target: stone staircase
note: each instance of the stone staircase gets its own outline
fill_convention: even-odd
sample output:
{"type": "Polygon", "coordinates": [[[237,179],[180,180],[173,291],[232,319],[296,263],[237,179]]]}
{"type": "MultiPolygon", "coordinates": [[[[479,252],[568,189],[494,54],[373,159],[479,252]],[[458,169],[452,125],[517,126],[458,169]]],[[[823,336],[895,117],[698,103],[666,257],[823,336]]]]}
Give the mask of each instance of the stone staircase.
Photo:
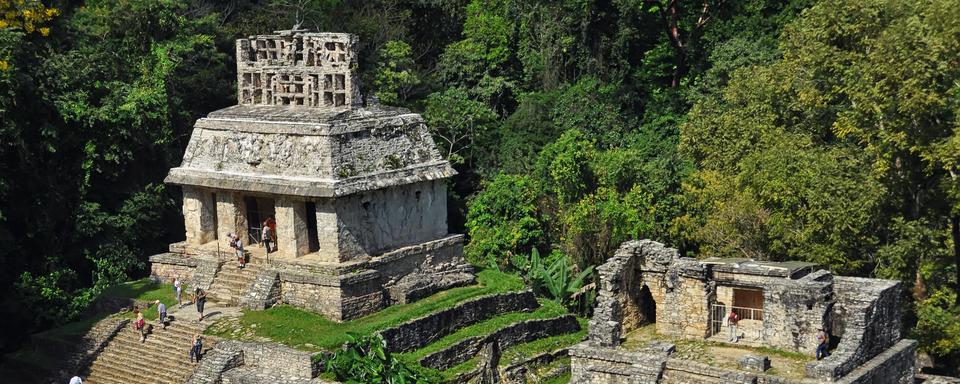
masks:
{"type": "MultiPolygon", "coordinates": [[[[141,343],[139,334],[129,325],[116,336],[97,357],[89,368],[83,383],[96,384],[165,383],[184,383],[195,367],[189,360],[189,351],[195,334],[202,333],[207,324],[198,322],[188,314],[190,307],[186,307],[174,314],[175,318],[165,330],[154,321],[148,321],[148,334],[145,342],[141,343]]],[[[217,340],[204,335],[204,351],[209,350],[217,340]]]]}
{"type": "Polygon", "coordinates": [[[238,268],[238,263],[235,261],[230,261],[223,264],[220,270],[215,276],[213,283],[208,291],[208,299],[231,306],[238,306],[240,303],[240,299],[249,288],[259,272],[263,269],[263,265],[257,262],[250,262],[242,269],[238,268]]]}

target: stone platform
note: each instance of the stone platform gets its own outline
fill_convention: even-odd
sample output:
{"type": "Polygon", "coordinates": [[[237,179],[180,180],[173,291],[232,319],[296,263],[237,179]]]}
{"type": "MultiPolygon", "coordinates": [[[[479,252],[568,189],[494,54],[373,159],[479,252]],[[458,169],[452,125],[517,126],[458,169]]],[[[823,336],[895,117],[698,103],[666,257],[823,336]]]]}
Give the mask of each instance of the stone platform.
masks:
{"type": "MultiPolygon", "coordinates": [[[[311,254],[296,258],[280,256],[275,253],[265,254],[264,249],[254,246],[248,247],[251,268],[250,275],[239,293],[239,305],[249,309],[263,309],[278,303],[284,303],[317,312],[337,321],[344,321],[370,314],[394,304],[408,303],[445,289],[474,283],[473,268],[462,262],[463,235],[452,235],[440,239],[403,247],[376,256],[359,258],[341,263],[326,262],[311,254]]],[[[150,256],[151,279],[169,282],[178,277],[189,285],[190,290],[198,286],[212,293],[223,291],[221,285],[235,283],[236,278],[226,276],[244,272],[235,272],[235,257],[232,249],[212,242],[199,246],[181,242],[170,245],[170,252],[150,256]]]]}

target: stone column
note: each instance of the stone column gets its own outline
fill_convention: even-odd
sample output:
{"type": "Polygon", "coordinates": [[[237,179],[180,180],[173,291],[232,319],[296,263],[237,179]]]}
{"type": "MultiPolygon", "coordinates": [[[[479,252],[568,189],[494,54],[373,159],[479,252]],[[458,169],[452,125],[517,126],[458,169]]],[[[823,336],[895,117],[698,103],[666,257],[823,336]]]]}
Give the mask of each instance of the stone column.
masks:
{"type": "Polygon", "coordinates": [[[316,202],[316,215],[318,235],[319,255],[322,260],[328,262],[341,262],[339,248],[339,231],[338,216],[332,199],[324,199],[316,202]]]}
{"type": "Polygon", "coordinates": [[[305,203],[302,201],[293,200],[284,196],[276,200],[275,210],[277,226],[277,247],[280,255],[286,257],[297,257],[305,255],[309,252],[309,240],[307,230],[305,203]]]}
{"type": "Polygon", "coordinates": [[[186,236],[186,241],[190,244],[200,245],[215,240],[215,215],[214,206],[210,192],[201,189],[184,186],[183,189],[183,213],[185,222],[186,236]]]}
{"type": "Polygon", "coordinates": [[[226,241],[226,233],[232,232],[238,235],[244,244],[249,244],[247,217],[246,219],[246,206],[242,195],[235,192],[221,191],[216,193],[217,203],[217,217],[218,223],[217,227],[218,231],[218,236],[222,241],[226,241]]]}

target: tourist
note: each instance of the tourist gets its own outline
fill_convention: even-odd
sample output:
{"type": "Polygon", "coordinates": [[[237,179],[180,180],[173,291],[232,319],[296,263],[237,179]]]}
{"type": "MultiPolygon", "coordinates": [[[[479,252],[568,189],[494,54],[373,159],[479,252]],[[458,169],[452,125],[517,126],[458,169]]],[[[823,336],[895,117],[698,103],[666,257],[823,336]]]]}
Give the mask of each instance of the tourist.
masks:
{"type": "Polygon", "coordinates": [[[277,247],[277,231],[276,222],[273,217],[269,217],[266,221],[267,221],[267,225],[270,229],[271,241],[275,251],[277,247]]]}
{"type": "Polygon", "coordinates": [[[174,281],[173,284],[175,289],[177,302],[178,302],[178,308],[182,308],[183,307],[182,298],[182,283],[179,279],[179,276],[177,276],[174,281]]]}
{"type": "Polygon", "coordinates": [[[203,315],[204,307],[206,299],[206,292],[202,289],[200,287],[196,287],[194,294],[194,301],[196,304],[196,308],[199,314],[198,321],[202,321],[204,317],[203,315]]]}
{"type": "Polygon", "coordinates": [[[164,330],[166,327],[167,309],[164,303],[163,304],[160,300],[156,300],[155,303],[158,309],[158,317],[159,323],[164,330]]]}
{"type": "Polygon", "coordinates": [[[269,225],[269,219],[264,220],[261,232],[261,240],[267,254],[271,253],[271,244],[272,238],[271,229],[269,225]]]}
{"type": "Polygon", "coordinates": [[[201,358],[202,344],[202,338],[199,334],[195,334],[191,348],[189,354],[191,363],[199,363],[201,358]]]}
{"type": "Polygon", "coordinates": [[[732,308],[726,319],[727,321],[730,337],[729,341],[734,343],[738,342],[739,337],[737,327],[738,322],[740,318],[732,308]]]}
{"type": "Polygon", "coordinates": [[[82,381],[80,377],[76,376],[75,376],[70,379],[69,384],[82,384],[82,381]]]}
{"type": "Polygon", "coordinates": [[[141,343],[145,342],[146,331],[145,330],[145,322],[142,311],[137,310],[136,315],[136,319],[134,324],[135,330],[140,333],[140,339],[141,343]]]}
{"type": "Polygon", "coordinates": [[[245,268],[245,258],[243,246],[241,239],[236,234],[231,233],[227,235],[230,237],[230,246],[235,249],[236,254],[238,261],[238,268],[245,268]]]}
{"type": "Polygon", "coordinates": [[[829,338],[825,331],[821,328],[817,333],[816,337],[818,344],[816,350],[816,359],[819,360],[828,356],[829,354],[827,353],[828,345],[829,338]]]}

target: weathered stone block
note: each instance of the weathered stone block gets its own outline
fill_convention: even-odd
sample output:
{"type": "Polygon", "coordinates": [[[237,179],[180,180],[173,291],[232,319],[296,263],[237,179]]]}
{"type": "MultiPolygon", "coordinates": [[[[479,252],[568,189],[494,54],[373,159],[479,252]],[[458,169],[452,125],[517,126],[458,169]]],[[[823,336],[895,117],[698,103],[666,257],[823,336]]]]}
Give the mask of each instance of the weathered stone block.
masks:
{"type": "Polygon", "coordinates": [[[756,372],[764,372],[770,368],[770,360],[767,356],[763,356],[747,354],[741,357],[738,361],[738,367],[741,369],[756,372]]]}

